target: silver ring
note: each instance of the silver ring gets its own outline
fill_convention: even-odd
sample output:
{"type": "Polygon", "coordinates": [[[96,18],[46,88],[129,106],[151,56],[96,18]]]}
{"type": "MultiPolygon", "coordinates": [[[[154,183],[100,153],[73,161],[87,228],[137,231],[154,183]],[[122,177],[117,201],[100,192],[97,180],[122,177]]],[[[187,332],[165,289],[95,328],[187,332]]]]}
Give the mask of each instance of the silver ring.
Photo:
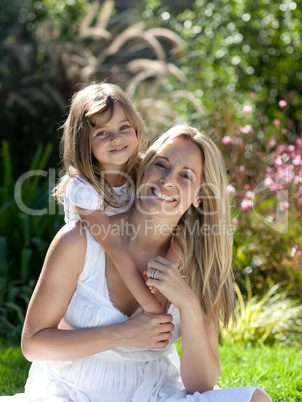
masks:
{"type": "Polygon", "coordinates": [[[159,270],[158,269],[154,269],[152,272],[151,277],[152,279],[156,280],[156,277],[159,272],[159,270]]]}

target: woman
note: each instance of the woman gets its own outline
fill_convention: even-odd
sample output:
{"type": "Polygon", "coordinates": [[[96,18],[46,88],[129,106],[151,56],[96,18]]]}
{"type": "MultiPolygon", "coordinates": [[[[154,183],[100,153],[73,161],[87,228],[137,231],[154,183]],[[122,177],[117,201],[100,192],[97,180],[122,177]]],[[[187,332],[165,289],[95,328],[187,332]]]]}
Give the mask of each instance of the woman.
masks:
{"type": "Polygon", "coordinates": [[[149,150],[142,162],[138,174],[138,201],[133,211],[112,217],[112,230],[118,231],[126,246],[167,314],[144,314],[125,285],[112,262],[85,227],[78,223],[75,228],[62,228],[54,239],[48,251],[43,269],[29,306],[22,336],[22,350],[28,360],[33,361],[26,387],[25,394],[14,396],[21,400],[142,402],[147,401],[241,401],[263,402],[271,400],[264,392],[253,387],[212,390],[219,376],[218,337],[217,317],[221,318],[226,326],[233,313],[233,296],[231,267],[232,235],[223,161],[217,148],[210,139],[189,126],[177,126],[159,138],[149,150]],[[182,265],[178,268],[163,258],[172,242],[182,254],[182,265]],[[180,365],[174,344],[182,336],[182,351],[180,365]],[[62,316],[74,330],[58,329],[62,316]]]}

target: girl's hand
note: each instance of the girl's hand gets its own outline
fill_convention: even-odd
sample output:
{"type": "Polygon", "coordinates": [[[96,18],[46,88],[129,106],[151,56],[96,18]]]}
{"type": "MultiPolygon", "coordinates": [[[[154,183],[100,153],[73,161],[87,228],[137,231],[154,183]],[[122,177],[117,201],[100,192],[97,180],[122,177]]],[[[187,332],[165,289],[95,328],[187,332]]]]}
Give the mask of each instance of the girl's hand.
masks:
{"type": "Polygon", "coordinates": [[[122,324],[124,329],[125,330],[121,333],[124,339],[123,340],[126,346],[148,349],[162,349],[166,347],[172,337],[172,332],[174,329],[172,322],[173,317],[169,314],[152,314],[146,313],[139,307],[130,317],[129,319],[122,324]]]}
{"type": "Polygon", "coordinates": [[[196,298],[193,292],[190,287],[186,284],[184,280],[180,274],[177,267],[164,258],[159,256],[147,262],[147,268],[145,271],[146,276],[149,278],[146,283],[149,287],[151,286],[157,289],[173,304],[180,310],[190,303],[196,298]],[[156,279],[152,279],[152,275],[157,271],[156,275],[156,279]]]}

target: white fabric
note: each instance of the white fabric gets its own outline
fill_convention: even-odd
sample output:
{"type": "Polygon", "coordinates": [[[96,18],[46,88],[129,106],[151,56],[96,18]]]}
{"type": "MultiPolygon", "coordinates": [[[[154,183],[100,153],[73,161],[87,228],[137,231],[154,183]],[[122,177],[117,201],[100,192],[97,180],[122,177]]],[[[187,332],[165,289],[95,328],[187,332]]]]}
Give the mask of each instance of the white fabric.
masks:
{"type": "MultiPolygon", "coordinates": [[[[79,402],[205,402],[248,402],[256,388],[252,387],[246,387],[211,391],[201,394],[187,395],[180,377],[179,360],[174,343],[180,336],[180,317],[178,309],[171,305],[168,312],[173,315],[173,322],[175,327],[172,338],[168,346],[163,350],[150,350],[127,347],[117,348],[74,361],[60,362],[34,362],[31,367],[25,389],[25,394],[18,394],[12,397],[3,397],[1,402],[30,401],[39,402],[43,401],[64,402],[68,401],[79,402]]],[[[66,311],[65,318],[66,322],[76,328],[86,328],[106,325],[124,321],[129,318],[115,307],[110,300],[105,274],[105,253],[86,228],[87,248],[84,269],[79,278],[77,286],[66,311]]]]}
{"type": "MultiPolygon", "coordinates": [[[[64,204],[65,220],[66,224],[72,224],[81,218],[74,207],[79,207],[88,210],[103,210],[104,206],[104,202],[101,196],[91,184],[86,181],[82,176],[75,176],[70,179],[65,191],[64,204]]],[[[110,206],[106,206],[104,212],[109,216],[122,212],[120,208],[124,211],[128,210],[133,200],[133,190],[126,183],[121,186],[113,188],[117,196],[116,198],[120,205],[121,206],[117,208],[110,206]]]]}

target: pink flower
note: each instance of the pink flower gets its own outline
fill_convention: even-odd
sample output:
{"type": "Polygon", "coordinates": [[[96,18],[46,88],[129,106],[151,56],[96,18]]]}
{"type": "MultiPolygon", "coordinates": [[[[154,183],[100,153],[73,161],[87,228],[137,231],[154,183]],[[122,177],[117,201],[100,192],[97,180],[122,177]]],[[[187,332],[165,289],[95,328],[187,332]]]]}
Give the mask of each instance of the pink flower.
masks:
{"type": "Polygon", "coordinates": [[[268,146],[271,148],[275,147],[277,143],[276,142],[275,140],[271,140],[268,142],[268,146]]]}
{"type": "Polygon", "coordinates": [[[295,149],[294,145],[288,145],[287,148],[288,152],[292,152],[296,150],[295,149]]]}
{"type": "Polygon", "coordinates": [[[274,118],[273,123],[275,126],[279,126],[280,124],[280,120],[279,119],[275,119],[274,118]]]}
{"type": "Polygon", "coordinates": [[[239,222],[237,218],[234,218],[232,221],[232,222],[234,226],[238,225],[238,221],[239,222]]]}
{"type": "Polygon", "coordinates": [[[252,106],[250,105],[244,105],[243,108],[243,112],[246,114],[250,114],[252,111],[252,106]]]}
{"type": "Polygon", "coordinates": [[[302,138],[298,138],[296,142],[299,148],[302,148],[302,138]]]}
{"type": "Polygon", "coordinates": [[[295,247],[292,247],[291,252],[291,257],[294,257],[297,251],[297,246],[293,246],[295,247]]]}
{"type": "Polygon", "coordinates": [[[281,211],[285,211],[284,210],[289,208],[289,203],[286,201],[282,201],[284,202],[280,202],[279,206],[279,210],[281,211]]]}
{"type": "Polygon", "coordinates": [[[228,136],[226,136],[222,139],[222,143],[225,144],[232,144],[234,142],[232,138],[228,136]]]}
{"type": "Polygon", "coordinates": [[[254,195],[253,191],[247,191],[245,196],[246,196],[247,199],[253,199],[254,195]]]}
{"type": "Polygon", "coordinates": [[[282,134],[286,134],[287,133],[287,129],[282,129],[281,132],[282,134]]]}
{"type": "Polygon", "coordinates": [[[298,176],[294,176],[294,184],[298,185],[301,184],[302,184],[302,177],[298,176]]]}
{"type": "Polygon", "coordinates": [[[243,127],[241,127],[241,132],[245,134],[248,134],[252,132],[253,130],[252,131],[252,126],[250,125],[246,125],[243,127]]]}
{"type": "Polygon", "coordinates": [[[276,150],[277,153],[279,154],[283,153],[286,149],[287,148],[283,145],[279,145],[276,150]]]}
{"type": "Polygon", "coordinates": [[[285,108],[287,106],[287,102],[284,100],[280,100],[279,103],[279,107],[281,108],[285,108]]]}
{"type": "Polygon", "coordinates": [[[273,180],[269,177],[267,177],[264,181],[265,188],[266,187],[270,187],[274,184],[275,184],[273,180]]]}
{"type": "Polygon", "coordinates": [[[231,185],[228,185],[227,187],[227,191],[229,195],[233,195],[236,191],[235,187],[231,185]]]}
{"type": "Polygon", "coordinates": [[[282,166],[283,162],[282,159],[283,158],[279,155],[278,154],[275,160],[275,165],[278,166],[282,166]]]}
{"type": "Polygon", "coordinates": [[[244,199],[241,203],[241,207],[243,211],[244,209],[244,211],[248,209],[253,207],[253,201],[251,200],[244,199]]]}

